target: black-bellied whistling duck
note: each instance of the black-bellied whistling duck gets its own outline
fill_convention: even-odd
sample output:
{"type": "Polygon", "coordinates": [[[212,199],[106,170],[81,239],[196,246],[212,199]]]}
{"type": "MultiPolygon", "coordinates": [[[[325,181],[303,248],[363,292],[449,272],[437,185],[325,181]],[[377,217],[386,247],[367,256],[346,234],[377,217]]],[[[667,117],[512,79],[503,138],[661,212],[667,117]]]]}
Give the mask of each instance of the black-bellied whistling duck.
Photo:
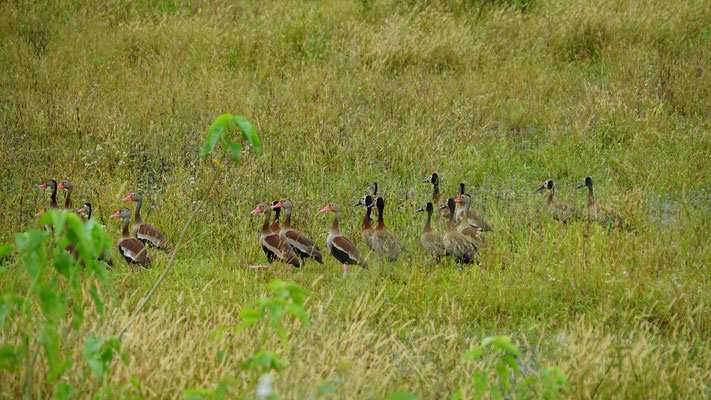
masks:
{"type": "MultiPolygon", "coordinates": [[[[306,257],[312,258],[323,265],[322,256],[320,250],[313,240],[298,230],[291,228],[291,219],[293,204],[290,199],[283,199],[279,202],[284,210],[285,216],[284,222],[281,229],[280,234],[283,238],[287,240],[292,247],[298,254],[302,260],[302,265],[306,257]]],[[[278,213],[279,208],[277,208],[278,213]]]]}
{"type": "MultiPolygon", "coordinates": [[[[81,208],[77,210],[77,213],[84,218],[85,221],[87,221],[91,218],[92,214],[92,205],[89,203],[85,203],[81,208]]],[[[103,248],[100,254],[99,253],[98,259],[105,262],[109,265],[113,266],[113,262],[109,254],[108,256],[103,248]]]]}
{"type": "Polygon", "coordinates": [[[372,224],[371,216],[371,212],[374,206],[373,198],[369,195],[361,197],[358,202],[353,205],[354,206],[366,205],[366,210],[363,221],[362,226],[361,234],[364,241],[368,248],[374,251],[373,237],[375,230],[372,224]]]}
{"type": "Polygon", "coordinates": [[[131,213],[127,208],[122,208],[114,214],[110,215],[110,218],[123,218],[123,224],[122,237],[118,242],[118,249],[129,265],[134,264],[140,265],[142,267],[147,268],[151,268],[151,261],[146,248],[144,244],[139,240],[130,236],[129,230],[128,228],[130,223],[131,213]]]}
{"type": "Polygon", "coordinates": [[[334,202],[324,207],[320,212],[330,211],[334,213],[334,217],[331,229],[327,238],[327,245],[331,253],[339,262],[343,263],[344,272],[344,276],[348,274],[348,269],[347,265],[359,264],[363,269],[369,269],[368,265],[362,257],[354,243],[347,238],[341,235],[339,225],[340,208],[338,204],[334,202]]]}
{"type": "Polygon", "coordinates": [[[431,225],[431,219],[434,209],[432,202],[429,202],[424,206],[416,211],[419,212],[427,211],[427,217],[421,237],[420,236],[421,242],[426,251],[427,251],[436,258],[437,262],[446,252],[443,239],[443,235],[433,232],[431,225]]]}
{"type": "Polygon", "coordinates": [[[73,185],[71,181],[66,180],[61,182],[60,182],[58,186],[58,189],[66,189],[67,191],[67,195],[65,199],[65,203],[64,208],[66,210],[72,210],[72,206],[71,197],[73,189],[73,185]]]}
{"type": "MultiPolygon", "coordinates": [[[[463,203],[461,206],[457,207],[455,218],[455,223],[461,223],[464,219],[464,215],[467,214],[468,224],[473,225],[477,227],[483,231],[492,231],[492,227],[485,218],[484,216],[471,209],[465,212],[463,203]]],[[[466,194],[465,186],[462,182],[459,185],[459,192],[460,196],[466,194]]]]}
{"type": "Polygon", "coordinates": [[[588,187],[589,192],[588,195],[588,200],[586,206],[586,212],[588,221],[596,221],[604,226],[609,226],[615,228],[620,228],[624,227],[623,218],[616,210],[599,205],[596,201],[594,195],[592,178],[588,176],[581,185],[577,186],[577,190],[583,187],[588,187]]]}
{"type": "MultiPolygon", "coordinates": [[[[486,239],[482,233],[480,228],[464,221],[462,221],[457,228],[458,232],[470,238],[476,244],[477,249],[480,253],[486,246],[486,239]]],[[[462,215],[467,215],[471,200],[471,196],[465,193],[455,199],[455,203],[461,204],[463,210],[462,215]]]]}
{"type": "Polygon", "coordinates": [[[251,214],[264,213],[264,221],[259,242],[269,262],[278,259],[283,262],[297,268],[301,266],[300,260],[296,253],[287,240],[271,230],[270,221],[270,216],[272,209],[281,207],[281,204],[278,203],[272,207],[271,205],[264,203],[259,203],[255,209],[251,211],[251,214]]]}
{"type": "Polygon", "coordinates": [[[553,218],[564,223],[566,223],[576,218],[575,209],[573,206],[554,201],[554,194],[555,190],[553,180],[545,180],[542,184],[536,191],[539,192],[547,189],[549,193],[546,203],[546,210],[553,218]]]}
{"type": "Polygon", "coordinates": [[[274,202],[270,203],[275,214],[274,218],[271,224],[271,229],[273,233],[279,234],[281,230],[281,228],[279,222],[281,207],[274,207],[280,202],[278,201],[272,201],[274,202]]]}
{"type": "Polygon", "coordinates": [[[385,205],[384,199],[381,197],[376,198],[376,206],[378,210],[378,215],[377,224],[373,236],[373,250],[377,253],[384,256],[387,261],[397,261],[401,246],[395,236],[386,228],[383,217],[385,205]]]}
{"type": "Polygon", "coordinates": [[[169,250],[168,241],[162,232],[152,225],[144,222],[143,221],[140,214],[140,210],[142,205],[142,195],[138,193],[133,193],[122,200],[125,201],[134,201],[136,204],[136,208],[133,226],[133,232],[136,237],[137,238],[146,244],[151,244],[162,250],[169,250]]]}
{"type": "Polygon", "coordinates": [[[51,179],[49,180],[48,180],[44,183],[40,185],[39,184],[39,188],[51,188],[52,190],[51,198],[49,207],[51,207],[55,209],[59,209],[59,207],[57,201],[57,192],[58,186],[56,181],[52,179],[51,179]]]}
{"type": "MultiPolygon", "coordinates": [[[[45,212],[47,212],[57,208],[50,206],[45,206],[45,207],[35,214],[34,215],[35,217],[39,217],[45,212]]],[[[53,230],[53,226],[44,224],[44,230],[47,231],[51,231],[53,230]]]]}
{"type": "Polygon", "coordinates": [[[439,188],[440,181],[437,173],[432,173],[428,178],[422,181],[422,183],[431,183],[433,186],[433,192],[432,199],[433,207],[438,210],[439,216],[446,221],[448,220],[449,214],[448,210],[446,208],[442,208],[443,203],[441,203],[441,196],[439,188]]]}
{"type": "Polygon", "coordinates": [[[368,184],[367,188],[366,188],[373,197],[377,196],[378,189],[378,185],[377,182],[373,181],[368,184]]]}
{"type": "Polygon", "coordinates": [[[449,198],[446,204],[450,214],[446,232],[444,235],[443,240],[447,253],[454,258],[457,263],[458,268],[461,269],[461,263],[471,263],[477,261],[477,253],[475,244],[457,231],[454,221],[455,207],[455,202],[453,198],[449,198]]]}

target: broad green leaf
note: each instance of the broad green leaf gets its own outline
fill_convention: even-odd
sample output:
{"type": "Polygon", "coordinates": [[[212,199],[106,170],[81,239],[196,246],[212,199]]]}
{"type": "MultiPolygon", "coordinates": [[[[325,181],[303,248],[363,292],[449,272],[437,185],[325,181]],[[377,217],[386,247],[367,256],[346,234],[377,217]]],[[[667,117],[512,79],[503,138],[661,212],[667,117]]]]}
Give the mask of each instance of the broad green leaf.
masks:
{"type": "Polygon", "coordinates": [[[480,399],[486,392],[488,388],[488,381],[487,377],[485,373],[480,371],[476,371],[473,376],[475,393],[475,398],[480,399]]]}
{"type": "Polygon", "coordinates": [[[66,312],[67,302],[64,293],[57,296],[54,290],[46,285],[42,285],[39,289],[39,293],[40,307],[45,317],[49,320],[54,321],[58,321],[63,318],[66,312]]]}
{"type": "Polygon", "coordinates": [[[228,123],[232,118],[232,114],[223,114],[216,119],[211,126],[208,131],[205,143],[203,147],[200,152],[199,157],[201,158],[213,151],[220,137],[224,132],[228,123]]]}
{"type": "Polygon", "coordinates": [[[484,353],[484,349],[480,348],[479,348],[468,352],[461,356],[460,360],[463,361],[471,360],[480,358],[484,353]]]}
{"type": "Polygon", "coordinates": [[[73,258],[66,250],[59,248],[55,248],[52,254],[53,265],[60,275],[61,275],[69,279],[70,275],[70,270],[71,266],[74,262],[73,258]]]}
{"type": "Polygon", "coordinates": [[[286,307],[286,311],[296,317],[300,319],[304,324],[308,326],[310,323],[309,319],[303,308],[299,305],[295,304],[291,303],[293,304],[288,304],[286,307]]]}
{"type": "Polygon", "coordinates": [[[261,143],[259,138],[256,132],[249,121],[245,118],[241,116],[234,116],[232,120],[240,129],[244,138],[254,149],[257,154],[261,154],[261,143]]]}
{"type": "Polygon", "coordinates": [[[389,400],[418,400],[420,399],[416,396],[406,391],[399,390],[397,391],[392,393],[386,398],[389,400]]]}
{"type": "Polygon", "coordinates": [[[0,246],[0,260],[5,257],[8,253],[12,251],[13,247],[11,244],[7,244],[0,246]]]}
{"type": "Polygon", "coordinates": [[[237,162],[239,159],[240,153],[242,149],[242,147],[238,142],[234,142],[234,141],[229,143],[229,149],[231,153],[231,157],[233,161],[237,162]]]}
{"type": "Polygon", "coordinates": [[[101,377],[104,373],[108,371],[107,365],[113,360],[114,354],[120,352],[120,341],[114,337],[107,338],[90,336],[92,337],[87,338],[84,345],[85,349],[83,356],[88,363],[93,374],[97,377],[101,377]]]}
{"type": "Polygon", "coordinates": [[[510,367],[515,374],[520,374],[520,371],[519,366],[512,355],[508,354],[506,354],[501,357],[501,359],[504,363],[510,367]]]}
{"type": "Polygon", "coordinates": [[[5,344],[0,347],[0,369],[11,370],[15,370],[15,369],[19,363],[19,358],[16,352],[15,347],[9,344],[5,344]]]}
{"type": "Polygon", "coordinates": [[[55,398],[61,400],[69,400],[74,398],[73,387],[69,383],[63,382],[58,384],[56,390],[55,394],[55,398]]]}

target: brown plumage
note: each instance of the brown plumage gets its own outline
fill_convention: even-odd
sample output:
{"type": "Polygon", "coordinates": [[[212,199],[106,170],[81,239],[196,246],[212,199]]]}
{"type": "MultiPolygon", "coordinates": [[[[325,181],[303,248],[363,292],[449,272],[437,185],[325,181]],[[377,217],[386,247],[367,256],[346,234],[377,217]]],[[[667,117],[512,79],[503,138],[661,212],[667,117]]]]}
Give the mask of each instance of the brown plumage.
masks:
{"type": "Polygon", "coordinates": [[[40,185],[39,184],[39,188],[50,188],[52,191],[49,207],[53,208],[54,209],[59,209],[59,207],[57,201],[57,192],[58,186],[56,181],[52,179],[48,180],[44,183],[40,185]]]}
{"type": "Polygon", "coordinates": [[[604,226],[609,226],[615,228],[622,228],[625,226],[621,215],[616,211],[610,208],[599,205],[595,199],[593,189],[593,182],[591,177],[586,177],[583,183],[576,188],[588,187],[589,192],[588,195],[588,199],[584,213],[588,220],[589,221],[595,221],[604,226]]]}
{"type": "Polygon", "coordinates": [[[128,227],[130,223],[131,213],[127,208],[123,208],[109,217],[123,218],[124,222],[123,224],[122,237],[118,242],[118,249],[129,265],[136,264],[146,268],[151,267],[151,261],[146,248],[144,244],[139,240],[130,236],[128,227]]]}
{"type": "Polygon", "coordinates": [[[138,193],[133,193],[122,200],[125,201],[134,201],[136,204],[136,208],[133,226],[133,232],[137,239],[138,239],[146,244],[150,244],[162,250],[169,250],[168,241],[162,232],[153,225],[143,222],[140,214],[140,210],[142,205],[142,195],[138,193]]]}
{"type": "Polygon", "coordinates": [[[311,258],[322,264],[323,264],[322,257],[320,250],[313,240],[300,231],[291,228],[291,219],[293,204],[290,199],[283,199],[278,203],[282,206],[276,209],[278,213],[280,208],[284,208],[285,217],[284,222],[279,233],[292,247],[300,257],[303,265],[305,258],[311,258]]]}
{"type": "Polygon", "coordinates": [[[343,263],[344,271],[344,275],[347,275],[348,271],[347,265],[357,264],[366,269],[370,268],[360,254],[354,243],[347,238],[341,235],[339,225],[340,208],[338,204],[334,202],[324,207],[320,212],[330,211],[334,213],[334,218],[327,240],[327,245],[331,253],[339,262],[343,263]]]}
{"type": "Polygon", "coordinates": [[[378,197],[376,200],[376,206],[378,210],[378,215],[377,224],[373,236],[373,251],[385,257],[386,260],[392,262],[397,261],[401,248],[400,244],[396,238],[387,228],[384,222],[384,213],[385,203],[383,197],[378,197]]]}
{"type": "MultiPolygon", "coordinates": [[[[467,237],[474,242],[479,252],[485,249],[486,245],[486,239],[482,232],[482,229],[471,224],[470,220],[462,220],[458,226],[457,231],[467,237]]],[[[462,209],[462,215],[467,215],[472,197],[465,193],[460,195],[455,201],[455,203],[460,204],[462,209]]]]}
{"type": "MultiPolygon", "coordinates": [[[[301,261],[290,244],[277,233],[273,232],[270,225],[270,216],[273,206],[265,203],[261,203],[250,213],[254,214],[259,213],[264,213],[264,221],[259,242],[269,262],[278,259],[283,262],[291,265],[297,268],[301,266],[301,261]]],[[[277,204],[273,207],[279,208],[281,204],[277,204]]]]}
{"type": "MultiPolygon", "coordinates": [[[[465,210],[464,205],[462,204],[457,207],[455,215],[455,223],[461,223],[464,219],[464,215],[466,215],[468,224],[477,227],[483,231],[492,231],[493,229],[484,216],[471,209],[465,210]]],[[[465,186],[462,182],[459,185],[459,192],[460,196],[466,194],[465,186]]]]}
{"type": "Polygon", "coordinates": [[[354,206],[366,205],[366,210],[363,221],[362,226],[361,234],[364,241],[368,248],[374,250],[373,240],[373,236],[375,232],[375,229],[372,224],[371,215],[372,208],[374,207],[372,196],[368,195],[362,197],[354,206]]]}
{"type": "Polygon", "coordinates": [[[554,201],[554,196],[555,188],[552,180],[545,180],[542,184],[536,191],[548,190],[549,194],[546,203],[546,211],[555,219],[564,223],[574,220],[576,217],[575,208],[572,206],[554,201]]]}
{"type": "Polygon", "coordinates": [[[67,190],[67,195],[65,199],[64,210],[70,210],[75,211],[77,210],[73,210],[72,205],[71,197],[73,189],[73,185],[71,181],[65,180],[58,185],[58,189],[63,189],[67,190]]]}
{"type": "Polygon", "coordinates": [[[427,211],[427,218],[420,239],[425,250],[435,257],[438,261],[446,252],[443,239],[443,235],[433,232],[431,225],[431,219],[434,209],[432,202],[429,202],[424,206],[416,211],[419,212],[427,211]]]}
{"type": "Polygon", "coordinates": [[[453,198],[449,198],[446,203],[450,213],[446,234],[444,234],[443,240],[447,253],[456,260],[459,269],[461,267],[460,263],[471,263],[477,261],[477,253],[475,244],[460,233],[457,230],[454,223],[455,205],[456,204],[453,198]]]}

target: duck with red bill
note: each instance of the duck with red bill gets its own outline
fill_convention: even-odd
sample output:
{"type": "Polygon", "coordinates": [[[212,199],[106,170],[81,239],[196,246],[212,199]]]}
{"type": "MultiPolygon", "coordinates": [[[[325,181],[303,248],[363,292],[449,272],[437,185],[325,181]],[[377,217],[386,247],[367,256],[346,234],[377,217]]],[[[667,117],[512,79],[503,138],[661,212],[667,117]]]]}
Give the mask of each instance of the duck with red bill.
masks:
{"type": "Polygon", "coordinates": [[[368,265],[360,254],[354,243],[340,233],[339,224],[340,208],[338,203],[332,202],[319,211],[324,212],[330,211],[334,213],[334,218],[327,240],[327,245],[331,253],[337,260],[343,264],[343,275],[347,277],[348,271],[348,265],[356,264],[367,270],[368,265]]]}
{"type": "Polygon", "coordinates": [[[134,264],[147,268],[151,267],[151,261],[146,248],[144,244],[139,240],[130,236],[128,227],[130,223],[131,213],[127,208],[122,208],[114,214],[110,215],[110,218],[123,218],[123,224],[122,237],[118,242],[118,249],[129,265],[134,264]]]}
{"type": "Polygon", "coordinates": [[[277,259],[293,267],[301,267],[301,261],[289,243],[277,233],[273,232],[270,225],[270,216],[272,209],[282,207],[281,202],[277,202],[274,206],[266,203],[259,203],[255,209],[251,211],[251,214],[264,213],[264,220],[259,241],[260,246],[266,255],[269,263],[277,259]]]}
{"type": "Polygon", "coordinates": [[[38,185],[39,188],[51,188],[52,190],[51,198],[49,206],[53,208],[59,208],[57,201],[57,192],[58,186],[56,181],[52,179],[50,179],[45,182],[45,183],[38,185]]]}
{"type": "Polygon", "coordinates": [[[142,195],[139,193],[133,193],[122,200],[125,201],[134,201],[136,204],[133,226],[133,234],[141,241],[145,244],[155,246],[162,250],[168,251],[169,249],[168,240],[162,232],[154,226],[143,221],[140,214],[140,210],[142,205],[142,195]]]}

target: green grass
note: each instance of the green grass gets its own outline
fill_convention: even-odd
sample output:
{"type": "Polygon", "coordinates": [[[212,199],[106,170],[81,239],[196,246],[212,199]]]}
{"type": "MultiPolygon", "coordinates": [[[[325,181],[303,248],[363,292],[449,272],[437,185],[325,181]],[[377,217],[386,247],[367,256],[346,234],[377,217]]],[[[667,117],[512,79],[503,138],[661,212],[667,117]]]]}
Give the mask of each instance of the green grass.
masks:
{"type": "MultiPolygon", "coordinates": [[[[710,277],[711,97],[711,4],[705,0],[585,1],[246,1],[240,2],[158,1],[94,3],[78,2],[0,3],[0,141],[3,147],[0,240],[10,242],[14,234],[39,225],[32,215],[48,203],[48,194],[35,187],[48,178],[73,180],[75,206],[90,200],[97,217],[117,239],[121,227],[107,216],[126,204],[119,200],[135,190],[145,194],[144,217],[174,241],[214,169],[213,162],[196,158],[210,122],[224,111],[246,116],[255,126],[264,146],[262,157],[245,151],[239,165],[229,166],[193,225],[176,266],[123,342],[130,359],[108,381],[92,383],[93,392],[173,398],[190,388],[206,388],[228,379],[234,394],[254,394],[238,364],[255,351],[256,341],[247,331],[214,336],[220,326],[236,326],[240,308],[265,294],[264,284],[275,278],[292,280],[316,294],[305,304],[312,326],[291,325],[291,348],[284,353],[275,338],[271,346],[289,365],[275,380],[276,391],[282,398],[306,398],[324,381],[343,377],[332,398],[380,398],[401,387],[423,398],[447,398],[461,386],[471,398],[473,366],[458,359],[488,334],[509,334],[537,366],[559,365],[569,378],[568,398],[681,398],[709,396],[711,309],[710,277]],[[310,263],[299,271],[245,269],[244,265],[267,262],[258,244],[260,218],[248,214],[256,203],[288,196],[295,202],[294,226],[312,236],[323,248],[332,216],[316,212],[331,200],[343,206],[342,231],[365,250],[358,231],[363,210],[350,208],[374,179],[388,201],[388,225],[408,250],[397,263],[385,264],[369,255],[371,268],[342,279],[340,265],[328,254],[323,265],[310,263]],[[463,182],[495,228],[481,263],[458,274],[452,261],[429,267],[419,241],[424,216],[413,212],[431,197],[431,186],[419,182],[436,171],[448,196],[463,182]],[[557,224],[541,212],[545,196],[533,193],[543,179],[555,179],[557,200],[582,206],[586,194],[573,188],[587,175],[594,177],[598,202],[618,209],[635,229],[615,233],[587,223],[557,224]],[[227,347],[233,356],[221,364],[214,354],[227,347]],[[135,377],[138,389],[120,377],[135,377]]],[[[107,318],[87,318],[86,331],[114,335],[166,265],[168,256],[154,251],[155,269],[134,274],[120,261],[111,273],[113,290],[107,318]]],[[[19,397],[22,379],[2,370],[2,396],[19,397]]],[[[21,288],[12,268],[0,278],[3,291],[21,288]]],[[[10,328],[0,333],[1,342],[14,340],[10,328]]],[[[48,398],[50,389],[37,383],[37,394],[48,398]]],[[[80,346],[84,335],[79,333],[67,346],[80,346]]]]}

